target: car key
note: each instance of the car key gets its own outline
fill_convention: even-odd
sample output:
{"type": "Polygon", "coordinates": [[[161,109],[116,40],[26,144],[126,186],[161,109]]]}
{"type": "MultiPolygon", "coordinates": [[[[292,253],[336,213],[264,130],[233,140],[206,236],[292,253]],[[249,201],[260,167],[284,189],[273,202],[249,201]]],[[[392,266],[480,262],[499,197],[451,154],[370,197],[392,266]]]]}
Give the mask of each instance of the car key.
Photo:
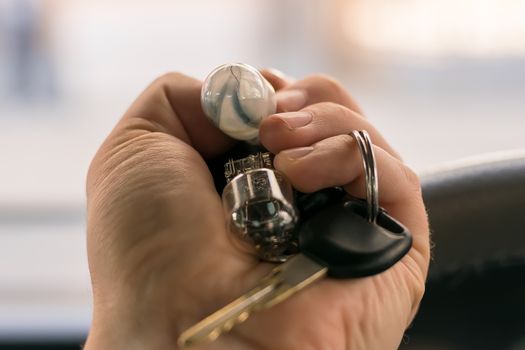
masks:
{"type": "Polygon", "coordinates": [[[236,324],[246,321],[252,312],[258,311],[269,307],[284,299],[293,293],[292,288],[299,289],[324,276],[326,273],[327,268],[316,263],[302,254],[298,254],[276,267],[258,283],[256,287],[251,290],[224,307],[220,309],[183,332],[178,339],[179,346],[183,348],[214,340],[224,332],[229,332],[236,324]]]}
{"type": "Polygon", "coordinates": [[[384,210],[380,208],[375,221],[371,222],[367,219],[367,205],[365,201],[354,199],[327,207],[313,215],[301,226],[299,233],[299,244],[301,252],[271,271],[269,275],[262,279],[258,286],[226,306],[204,319],[181,334],[179,338],[179,346],[184,347],[216,339],[222,332],[229,331],[234,325],[247,319],[252,312],[271,307],[284,300],[300,290],[327,275],[336,278],[364,277],[382,272],[396,263],[408,252],[412,244],[411,234],[403,225],[394,219],[384,210]]]}

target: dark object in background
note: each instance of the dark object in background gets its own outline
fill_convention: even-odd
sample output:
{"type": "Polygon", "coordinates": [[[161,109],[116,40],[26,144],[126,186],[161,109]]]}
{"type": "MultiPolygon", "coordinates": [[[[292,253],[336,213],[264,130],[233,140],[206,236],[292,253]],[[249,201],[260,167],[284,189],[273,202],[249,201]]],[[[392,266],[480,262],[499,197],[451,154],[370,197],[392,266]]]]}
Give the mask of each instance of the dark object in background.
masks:
{"type": "Polygon", "coordinates": [[[525,208],[525,153],[503,160],[487,161],[473,165],[463,166],[432,174],[423,178],[422,182],[435,244],[426,294],[412,327],[407,331],[404,343],[400,348],[404,350],[443,349],[451,350],[480,349],[516,350],[525,348],[525,208]]]}

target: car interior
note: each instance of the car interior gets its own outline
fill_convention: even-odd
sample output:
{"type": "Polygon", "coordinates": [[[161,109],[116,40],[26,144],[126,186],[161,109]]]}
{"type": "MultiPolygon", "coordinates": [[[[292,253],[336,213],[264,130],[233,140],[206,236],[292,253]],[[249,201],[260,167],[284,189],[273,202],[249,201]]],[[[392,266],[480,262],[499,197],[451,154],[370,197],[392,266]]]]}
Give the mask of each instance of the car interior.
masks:
{"type": "Polygon", "coordinates": [[[0,350],[81,349],[91,324],[92,298],[85,239],[86,231],[85,180],[90,161],[119,118],[146,86],[166,72],[179,71],[202,81],[213,68],[223,63],[243,62],[258,68],[275,67],[290,81],[320,72],[338,79],[362,108],[365,115],[421,178],[422,191],[430,222],[432,253],[425,294],[416,317],[403,336],[400,350],[525,350],[525,125],[523,97],[525,92],[525,0],[458,1],[454,0],[366,0],[320,1],[288,0],[168,1],[158,0],[138,1],[0,0],[0,350]]]}

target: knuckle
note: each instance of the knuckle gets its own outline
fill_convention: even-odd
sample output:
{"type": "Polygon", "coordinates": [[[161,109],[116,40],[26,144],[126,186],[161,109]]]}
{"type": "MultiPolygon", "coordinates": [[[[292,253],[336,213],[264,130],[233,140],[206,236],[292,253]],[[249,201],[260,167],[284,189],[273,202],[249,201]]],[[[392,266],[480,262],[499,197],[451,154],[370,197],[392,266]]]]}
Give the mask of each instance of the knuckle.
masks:
{"type": "Polygon", "coordinates": [[[426,287],[426,274],[420,268],[418,264],[411,256],[407,256],[404,260],[406,269],[407,269],[406,282],[410,291],[413,315],[416,312],[425,293],[426,287]]]}
{"type": "Polygon", "coordinates": [[[176,80],[182,78],[186,77],[185,76],[183,73],[177,72],[166,72],[157,78],[156,81],[163,83],[166,82],[176,80]]]}
{"type": "Polygon", "coordinates": [[[339,90],[344,89],[342,84],[336,79],[328,75],[324,74],[315,74],[310,76],[310,78],[314,80],[319,84],[325,88],[332,90],[339,90]]]}
{"type": "Polygon", "coordinates": [[[330,102],[324,102],[320,103],[324,111],[330,114],[338,114],[345,115],[350,111],[346,107],[338,103],[329,101],[330,102]]]}
{"type": "Polygon", "coordinates": [[[163,88],[167,86],[170,82],[178,81],[187,77],[183,74],[179,72],[168,72],[161,75],[153,81],[152,85],[156,87],[163,88]]]}
{"type": "Polygon", "coordinates": [[[90,163],[87,171],[86,182],[86,194],[88,199],[96,192],[99,187],[101,182],[103,182],[109,171],[108,162],[109,164],[115,152],[114,147],[108,138],[104,142],[97,151],[95,155],[92,159],[90,163]]]}
{"type": "Polygon", "coordinates": [[[416,192],[420,192],[421,190],[421,186],[419,177],[414,170],[409,167],[405,164],[400,162],[399,165],[405,179],[409,186],[416,192]]]}
{"type": "Polygon", "coordinates": [[[424,280],[419,279],[416,282],[413,286],[413,295],[412,304],[413,312],[414,312],[418,309],[422,299],[425,293],[425,289],[426,289],[424,280]]]}
{"type": "Polygon", "coordinates": [[[93,192],[99,176],[99,163],[98,158],[96,155],[91,162],[88,168],[86,180],[86,194],[88,198],[90,197],[93,192]]]}
{"type": "Polygon", "coordinates": [[[163,133],[155,132],[141,132],[139,134],[116,143],[104,143],[98,151],[91,163],[88,169],[87,179],[86,183],[88,195],[98,191],[104,182],[112,186],[120,181],[116,180],[135,173],[143,175],[143,169],[147,168],[152,169],[161,161],[166,162],[167,158],[161,156],[159,152],[158,145],[170,140],[169,136],[163,133]]]}
{"type": "Polygon", "coordinates": [[[321,102],[310,106],[306,110],[311,113],[314,118],[318,119],[318,123],[322,123],[323,120],[327,121],[337,119],[346,118],[351,116],[352,112],[346,107],[340,104],[333,102],[321,102]]]}
{"type": "Polygon", "coordinates": [[[345,93],[345,89],[343,85],[339,81],[332,77],[324,74],[314,74],[316,75],[309,76],[320,89],[324,90],[326,94],[333,95],[342,95],[345,93]]]}
{"type": "Polygon", "coordinates": [[[335,115],[340,116],[347,118],[351,116],[352,113],[350,109],[343,105],[331,102],[330,103],[330,107],[332,111],[331,113],[335,115]]]}
{"type": "Polygon", "coordinates": [[[348,150],[352,150],[355,146],[356,148],[356,143],[354,139],[351,135],[347,134],[336,136],[340,139],[339,140],[344,148],[342,149],[348,150]]]}

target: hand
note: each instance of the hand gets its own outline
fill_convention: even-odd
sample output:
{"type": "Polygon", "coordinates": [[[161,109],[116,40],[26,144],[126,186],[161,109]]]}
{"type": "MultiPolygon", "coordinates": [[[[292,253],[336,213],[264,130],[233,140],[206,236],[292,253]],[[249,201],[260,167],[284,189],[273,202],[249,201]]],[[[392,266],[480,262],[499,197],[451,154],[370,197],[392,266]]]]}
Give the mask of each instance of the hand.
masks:
{"type": "MultiPolygon", "coordinates": [[[[88,172],[88,253],[94,296],[93,322],[85,349],[175,349],[178,335],[189,326],[250,289],[272,266],[238,250],[232,245],[224,222],[220,199],[205,160],[227,152],[235,143],[207,121],[200,107],[200,82],[175,72],[158,79],[133,104],[98,151],[88,172]]],[[[400,161],[397,155],[369,122],[361,116],[358,107],[342,87],[330,78],[316,75],[293,83],[266,70],[265,75],[280,93],[279,112],[301,110],[301,114],[277,114],[266,119],[261,126],[260,137],[263,144],[276,155],[275,164],[300,191],[313,191],[330,186],[342,185],[351,194],[364,197],[363,170],[355,142],[346,134],[355,129],[366,129],[372,137],[378,164],[381,205],[410,229],[414,237],[413,247],[403,259],[386,272],[372,277],[347,280],[324,279],[275,307],[258,313],[214,342],[202,347],[208,349],[395,349],[416,311],[423,293],[429,258],[428,225],[417,176],[400,161]]]]}

